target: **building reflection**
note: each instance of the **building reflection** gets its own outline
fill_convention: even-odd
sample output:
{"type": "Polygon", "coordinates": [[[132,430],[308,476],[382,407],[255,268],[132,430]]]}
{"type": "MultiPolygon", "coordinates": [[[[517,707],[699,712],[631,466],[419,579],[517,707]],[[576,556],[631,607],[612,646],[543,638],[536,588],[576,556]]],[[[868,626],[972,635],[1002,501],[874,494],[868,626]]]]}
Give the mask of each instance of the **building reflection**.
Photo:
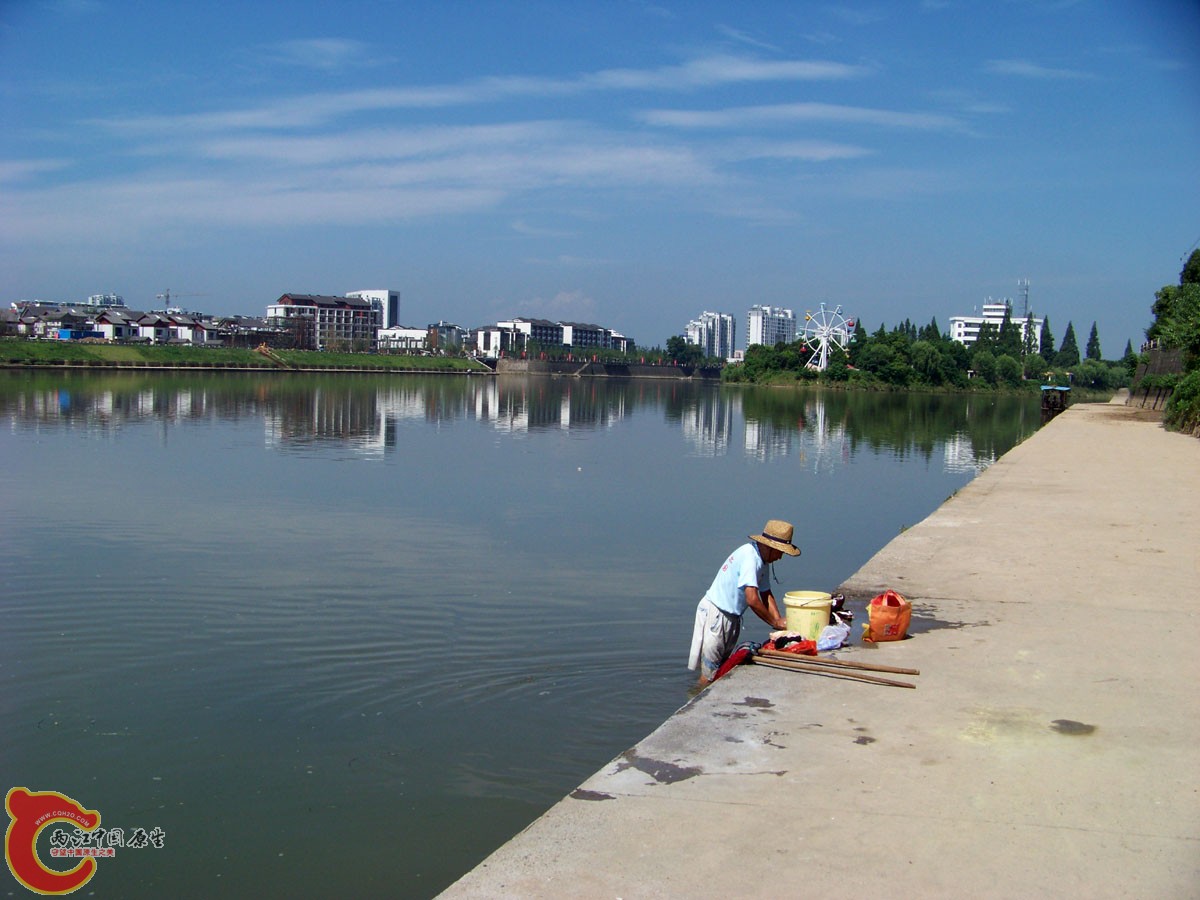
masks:
{"type": "Polygon", "coordinates": [[[951,473],[977,472],[991,464],[1007,445],[1014,418],[1025,435],[1036,428],[1036,406],[1018,397],[986,399],[853,392],[789,391],[715,387],[673,380],[510,376],[241,375],[233,374],[162,375],[67,373],[9,373],[0,378],[0,413],[16,428],[82,428],[99,433],[153,420],[166,438],[171,428],[196,420],[262,420],[266,446],[282,452],[302,452],[308,446],[336,444],[357,455],[377,459],[398,448],[406,425],[474,422],[502,433],[519,435],[613,428],[639,410],[650,410],[677,424],[683,440],[695,457],[720,457],[739,445],[745,458],[760,462],[792,457],[816,473],[841,467],[861,448],[904,456],[917,455],[951,473]]]}
{"type": "Polygon", "coordinates": [[[733,431],[733,422],[741,413],[741,393],[714,392],[700,398],[680,415],[680,419],[683,436],[698,456],[713,457],[725,455],[728,451],[733,431]]]}

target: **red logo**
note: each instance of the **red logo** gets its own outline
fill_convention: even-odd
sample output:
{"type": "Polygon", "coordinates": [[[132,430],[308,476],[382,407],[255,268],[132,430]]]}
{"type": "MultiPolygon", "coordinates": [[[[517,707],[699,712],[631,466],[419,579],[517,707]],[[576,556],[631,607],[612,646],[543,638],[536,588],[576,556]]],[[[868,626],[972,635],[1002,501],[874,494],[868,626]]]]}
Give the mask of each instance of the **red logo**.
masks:
{"type": "Polygon", "coordinates": [[[85,885],[95,875],[99,858],[115,858],[118,849],[139,851],[146,848],[162,849],[165,844],[165,831],[159,827],[126,829],[100,827],[100,813],[85,809],[73,799],[54,791],[32,791],[24,787],[14,787],[7,794],[5,806],[11,820],[5,838],[6,861],[14,877],[25,887],[39,894],[58,895],[70,893],[85,885]],[[53,829],[48,838],[50,859],[79,861],[67,871],[56,871],[46,866],[38,856],[38,842],[41,832],[50,825],[65,825],[53,829]]]}
{"type": "Polygon", "coordinates": [[[5,806],[11,820],[6,833],[5,844],[6,861],[15,878],[27,888],[39,894],[58,895],[73,892],[87,883],[95,873],[97,865],[95,856],[86,855],[72,868],[63,872],[57,872],[45,866],[37,856],[36,842],[40,832],[50,824],[67,822],[80,832],[91,832],[100,824],[100,815],[97,811],[87,810],[73,800],[57,792],[34,792],[22,787],[14,787],[7,793],[5,806]]]}

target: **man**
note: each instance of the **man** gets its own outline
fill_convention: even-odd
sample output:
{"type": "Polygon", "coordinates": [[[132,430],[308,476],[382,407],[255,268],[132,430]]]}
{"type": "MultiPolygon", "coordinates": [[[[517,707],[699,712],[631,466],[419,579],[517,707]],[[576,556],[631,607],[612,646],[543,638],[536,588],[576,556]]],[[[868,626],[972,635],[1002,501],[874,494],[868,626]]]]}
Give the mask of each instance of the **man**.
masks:
{"type": "Polygon", "coordinates": [[[736,647],[740,633],[742,617],[748,607],[774,630],[786,628],[786,618],[781,615],[769,583],[770,566],[784,555],[799,556],[801,551],[792,544],[793,525],[779,520],[769,520],[760,535],[749,535],[749,542],[740,546],[728,557],[697,607],[689,664],[690,671],[699,668],[701,683],[712,682],[716,672],[736,647]]]}

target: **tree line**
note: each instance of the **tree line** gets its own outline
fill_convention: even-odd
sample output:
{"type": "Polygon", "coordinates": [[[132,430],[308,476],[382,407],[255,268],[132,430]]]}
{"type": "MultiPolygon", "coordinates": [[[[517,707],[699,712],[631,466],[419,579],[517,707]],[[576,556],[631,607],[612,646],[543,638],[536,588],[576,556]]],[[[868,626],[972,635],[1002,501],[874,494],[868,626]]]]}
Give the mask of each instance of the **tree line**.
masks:
{"type": "Polygon", "coordinates": [[[1049,318],[1044,318],[1039,332],[1030,316],[1024,329],[1009,311],[999,326],[989,322],[982,325],[977,340],[969,347],[943,333],[935,318],[920,328],[908,319],[890,328],[883,324],[871,334],[858,321],[852,340],[846,349],[830,348],[827,368],[821,373],[807,366],[817,349],[801,338],[789,344],[748,347],[744,364],[726,368],[725,379],[734,382],[761,382],[787,379],[853,383],[866,386],[967,388],[972,387],[1019,387],[1029,382],[1085,387],[1103,391],[1128,385],[1139,360],[1128,341],[1121,359],[1104,361],[1097,326],[1093,321],[1082,356],[1073,323],[1069,321],[1057,350],[1049,318]]]}
{"type": "Polygon", "coordinates": [[[1155,321],[1145,330],[1148,341],[1165,350],[1181,350],[1183,372],[1177,375],[1157,376],[1165,382],[1159,386],[1173,389],[1166,406],[1164,419],[1168,427],[1200,435],[1200,249],[1192,251],[1182,269],[1178,285],[1167,285],[1157,291],[1151,310],[1155,321]]]}

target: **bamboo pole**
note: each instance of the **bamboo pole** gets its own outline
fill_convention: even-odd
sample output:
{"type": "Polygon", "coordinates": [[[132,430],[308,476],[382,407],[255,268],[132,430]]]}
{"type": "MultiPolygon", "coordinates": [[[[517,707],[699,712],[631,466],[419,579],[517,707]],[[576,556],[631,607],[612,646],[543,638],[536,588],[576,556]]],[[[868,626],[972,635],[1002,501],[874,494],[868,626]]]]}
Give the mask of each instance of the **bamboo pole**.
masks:
{"type": "Polygon", "coordinates": [[[892,686],[915,689],[916,685],[910,683],[877,677],[846,669],[790,663],[786,661],[759,656],[754,658],[754,664],[759,665],[826,677],[845,679],[892,686]]]}
{"type": "Polygon", "coordinates": [[[921,671],[911,668],[895,667],[844,660],[838,660],[816,656],[809,656],[766,648],[758,650],[759,655],[788,660],[797,660],[814,664],[896,674],[919,675],[921,671]]]}

